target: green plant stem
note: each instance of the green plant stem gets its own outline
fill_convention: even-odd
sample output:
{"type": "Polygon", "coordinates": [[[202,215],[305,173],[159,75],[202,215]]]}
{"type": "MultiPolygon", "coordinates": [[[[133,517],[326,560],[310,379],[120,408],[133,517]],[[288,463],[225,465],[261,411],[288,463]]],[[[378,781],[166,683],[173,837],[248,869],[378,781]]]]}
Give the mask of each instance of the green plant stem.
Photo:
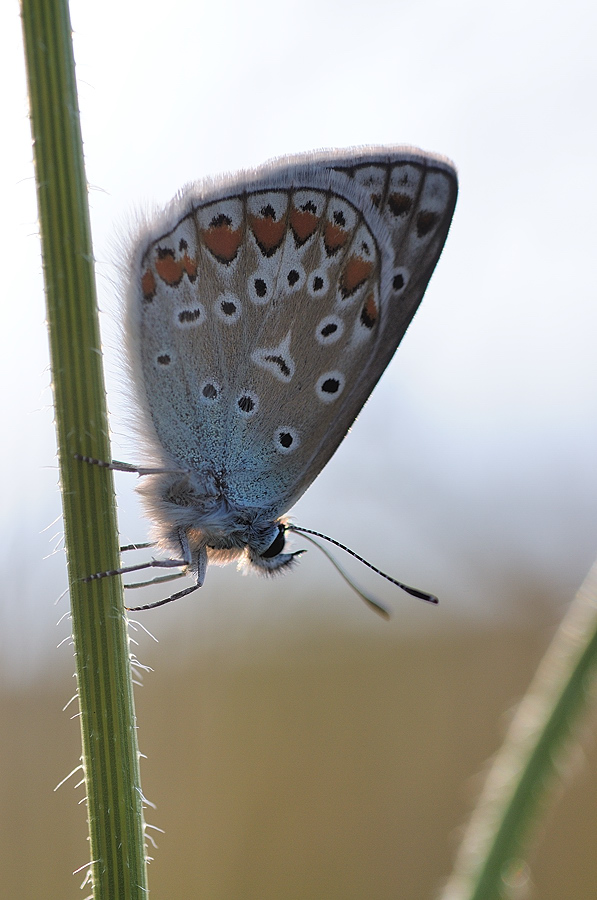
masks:
{"type": "Polygon", "coordinates": [[[531,839],[533,826],[544,811],[553,789],[566,771],[566,756],[583,714],[594,696],[595,677],[597,673],[597,564],[595,564],[578,593],[569,611],[559,628],[510,727],[506,740],[491,769],[483,793],[464,837],[453,875],[442,896],[442,900],[503,900],[515,896],[528,874],[524,861],[531,839]]]}
{"type": "Polygon", "coordinates": [[[29,90],[56,419],[82,738],[82,757],[87,795],[91,855],[90,874],[95,900],[136,900],[147,895],[143,810],[127,631],[120,578],[107,578],[87,584],[81,580],[85,575],[118,567],[118,540],[112,472],[74,460],[77,453],[110,460],[110,454],[88,208],[68,3],[64,0],[22,0],[21,7],[29,90]]]}

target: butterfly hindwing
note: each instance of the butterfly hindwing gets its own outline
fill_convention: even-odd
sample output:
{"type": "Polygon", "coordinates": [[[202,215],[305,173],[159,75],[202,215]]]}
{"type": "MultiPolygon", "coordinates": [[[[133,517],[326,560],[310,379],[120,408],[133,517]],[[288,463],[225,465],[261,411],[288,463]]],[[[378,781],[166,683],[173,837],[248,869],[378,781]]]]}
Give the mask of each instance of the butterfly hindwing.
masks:
{"type": "Polygon", "coordinates": [[[431,156],[401,148],[311,155],[280,161],[222,182],[192,187],[142,238],[133,257],[128,295],[128,339],[138,398],[155,457],[170,465],[223,473],[231,507],[268,509],[278,517],[301,495],[335,451],[391,358],[418,306],[445,241],[456,199],[456,175],[449,163],[431,156]]]}

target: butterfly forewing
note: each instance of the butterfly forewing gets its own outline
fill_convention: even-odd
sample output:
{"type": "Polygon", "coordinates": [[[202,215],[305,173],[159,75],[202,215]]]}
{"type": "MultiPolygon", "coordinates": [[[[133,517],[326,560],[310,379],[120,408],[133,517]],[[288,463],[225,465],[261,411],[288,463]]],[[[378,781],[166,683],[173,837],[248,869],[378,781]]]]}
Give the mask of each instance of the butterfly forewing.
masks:
{"type": "Polygon", "coordinates": [[[334,162],[335,167],[353,179],[363,189],[382,220],[382,231],[392,250],[384,259],[384,269],[380,286],[382,317],[379,339],[373,359],[346,399],[347,410],[332,423],[320,458],[309,467],[307,478],[309,484],[333,454],[395,352],[422,299],[447,237],[457,198],[457,176],[453,165],[443,158],[406,148],[393,153],[364,150],[360,157],[334,162]]]}

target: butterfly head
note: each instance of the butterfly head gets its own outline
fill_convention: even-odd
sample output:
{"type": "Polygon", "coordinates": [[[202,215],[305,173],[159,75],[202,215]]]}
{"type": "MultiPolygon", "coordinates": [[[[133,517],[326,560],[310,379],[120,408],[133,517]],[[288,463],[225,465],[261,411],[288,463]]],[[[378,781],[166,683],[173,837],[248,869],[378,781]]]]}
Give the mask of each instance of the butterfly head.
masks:
{"type": "Polygon", "coordinates": [[[256,547],[247,544],[247,563],[262,574],[270,575],[292,566],[304,551],[284,552],[286,544],[286,522],[279,521],[274,524],[275,531],[269,533],[266,540],[273,538],[265,550],[256,547]]]}
{"type": "Polygon", "coordinates": [[[261,523],[249,523],[237,522],[236,527],[231,530],[222,531],[213,528],[206,531],[191,530],[188,534],[190,547],[196,553],[201,546],[206,547],[208,561],[217,564],[224,564],[237,559],[241,569],[252,570],[265,575],[273,575],[292,566],[304,551],[285,552],[286,544],[286,522],[276,521],[265,526],[261,523]]]}

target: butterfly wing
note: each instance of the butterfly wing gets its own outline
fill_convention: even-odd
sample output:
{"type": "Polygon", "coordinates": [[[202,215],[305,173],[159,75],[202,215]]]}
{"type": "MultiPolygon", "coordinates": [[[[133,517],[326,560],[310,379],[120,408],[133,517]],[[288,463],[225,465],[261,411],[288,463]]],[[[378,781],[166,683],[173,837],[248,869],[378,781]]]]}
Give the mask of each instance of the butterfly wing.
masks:
{"type": "Polygon", "coordinates": [[[304,474],[308,485],[332,456],[372,391],[396,350],[417,310],[445,244],[457,200],[458,185],[455,167],[448,159],[411,148],[394,148],[365,148],[327,159],[327,164],[346,175],[367,193],[368,199],[381,218],[383,227],[375,226],[381,247],[391,245],[390,255],[382,252],[382,269],[379,283],[380,303],[379,334],[366,367],[355,380],[329,430],[324,447],[304,474]]]}
{"type": "Polygon", "coordinates": [[[232,509],[266,509],[276,518],[297,500],[335,451],[391,358],[416,310],[444,244],[456,200],[456,175],[450,163],[422,153],[398,148],[309,155],[281,160],[235,178],[191,187],[137,243],[130,266],[126,332],[143,436],[153,457],[170,466],[188,466],[212,486],[217,482],[232,509]]]}

